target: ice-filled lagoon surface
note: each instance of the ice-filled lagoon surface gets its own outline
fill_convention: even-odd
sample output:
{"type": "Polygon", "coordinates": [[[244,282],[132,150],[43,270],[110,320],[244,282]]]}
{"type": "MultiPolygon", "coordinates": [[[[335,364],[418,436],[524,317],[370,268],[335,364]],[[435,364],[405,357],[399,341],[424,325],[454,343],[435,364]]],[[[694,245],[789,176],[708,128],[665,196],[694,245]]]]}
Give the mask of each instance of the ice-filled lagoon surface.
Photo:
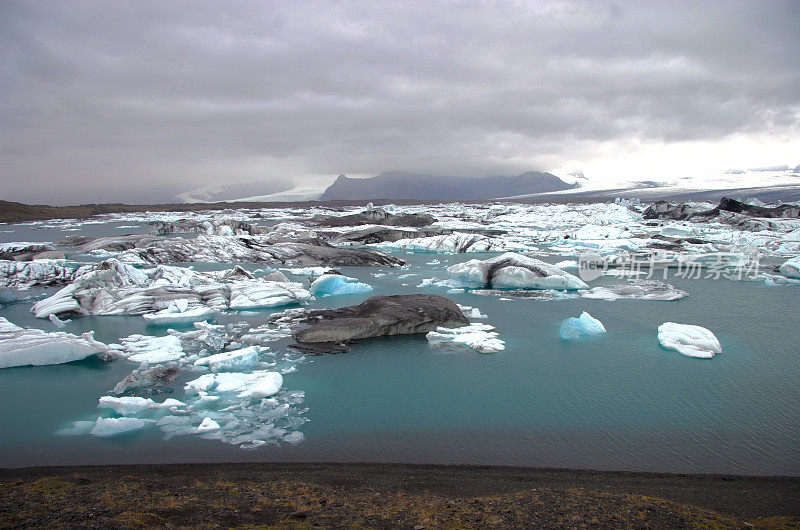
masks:
{"type": "Polygon", "coordinates": [[[800,254],[800,220],[731,214],[678,220],[646,212],[647,204],[615,204],[571,205],[437,205],[425,207],[273,209],[186,213],[123,214],[0,226],[0,354],[0,466],[213,461],[339,461],[489,464],[678,472],[800,475],[800,289],[792,260],[800,254]],[[470,325],[426,333],[360,339],[348,343],[349,351],[319,355],[291,348],[301,311],[357,305],[375,295],[436,294],[457,303],[470,325]],[[65,351],[82,359],[58,364],[65,351]],[[597,266],[585,272],[587,254],[597,266]],[[342,278],[324,274],[333,268],[342,278]]]}

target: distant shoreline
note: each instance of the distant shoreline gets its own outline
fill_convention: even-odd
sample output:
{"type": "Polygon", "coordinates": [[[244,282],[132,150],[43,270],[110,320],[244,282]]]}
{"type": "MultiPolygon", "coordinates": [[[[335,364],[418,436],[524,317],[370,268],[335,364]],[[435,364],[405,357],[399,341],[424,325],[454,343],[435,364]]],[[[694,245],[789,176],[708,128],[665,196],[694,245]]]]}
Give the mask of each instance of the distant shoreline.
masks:
{"type": "Polygon", "coordinates": [[[758,197],[767,202],[772,201],[784,202],[800,200],[800,185],[789,186],[738,188],[714,190],[686,190],[679,192],[657,188],[621,189],[567,193],[557,192],[528,197],[502,198],[479,200],[418,200],[396,199],[277,202],[225,202],[203,203],[173,203],[142,205],[132,205],[120,203],[107,203],[66,206],[34,205],[0,200],[0,223],[12,223],[58,219],[82,219],[104,214],[154,212],[185,212],[272,208],[337,208],[363,206],[371,203],[377,206],[392,204],[400,206],[456,203],[473,204],[503,202],[529,204],[601,203],[613,201],[615,197],[638,198],[644,201],[667,200],[681,201],[698,200],[717,202],[722,196],[731,196],[735,198],[758,197]]]}

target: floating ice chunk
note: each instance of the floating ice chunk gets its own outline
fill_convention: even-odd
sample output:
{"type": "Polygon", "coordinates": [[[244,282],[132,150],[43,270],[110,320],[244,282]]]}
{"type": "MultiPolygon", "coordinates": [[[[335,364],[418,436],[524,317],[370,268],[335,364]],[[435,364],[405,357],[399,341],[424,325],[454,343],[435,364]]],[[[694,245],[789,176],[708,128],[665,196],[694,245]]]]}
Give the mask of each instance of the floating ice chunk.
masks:
{"type": "Polygon", "coordinates": [[[323,274],[312,282],[309,289],[312,294],[318,296],[356,294],[360,293],[369,292],[373,290],[371,286],[365,283],[361,283],[357,279],[336,274],[323,274]]]}
{"type": "Polygon", "coordinates": [[[582,280],[564,271],[560,268],[537,259],[514,253],[507,253],[484,261],[478,260],[472,260],[451,266],[447,270],[452,279],[463,284],[483,288],[508,289],[587,289],[588,287],[582,280]]]}
{"type": "Polygon", "coordinates": [[[303,433],[299,431],[295,431],[285,435],[282,439],[283,441],[291,444],[298,443],[303,441],[304,437],[303,433]]]}
{"type": "Polygon", "coordinates": [[[109,437],[119,435],[141,429],[146,425],[153,421],[136,418],[130,418],[125,417],[121,418],[98,418],[90,431],[90,434],[101,437],[109,437]]]}
{"type": "Polygon", "coordinates": [[[467,326],[456,328],[452,328],[438,327],[437,329],[426,334],[426,338],[431,345],[438,346],[446,344],[450,344],[467,346],[482,353],[494,353],[505,349],[505,342],[497,337],[500,335],[492,330],[496,329],[492,325],[477,323],[472,323],[467,326]]]}
{"type": "MultiPolygon", "coordinates": [[[[155,313],[145,314],[141,316],[151,324],[162,325],[187,324],[200,321],[204,321],[214,317],[216,313],[214,309],[206,307],[198,307],[191,309],[185,309],[181,310],[174,306],[172,306],[167,309],[155,313]]],[[[178,301],[188,303],[185,299],[178,301]]]]}
{"type": "Polygon", "coordinates": [[[656,280],[630,280],[627,285],[616,285],[604,287],[597,287],[581,293],[581,297],[585,298],[607,300],[612,301],[622,299],[637,299],[642,300],[665,301],[677,300],[688,296],[687,292],[677,289],[672,285],[656,280]]]}
{"type": "Polygon", "coordinates": [[[779,267],[779,272],[787,278],[791,278],[800,279],[800,256],[788,260],[779,267]]]}
{"type": "Polygon", "coordinates": [[[49,319],[56,327],[60,329],[65,327],[67,322],[71,321],[69,320],[63,321],[56,316],[55,314],[51,314],[50,316],[49,314],[49,319]]]}
{"type": "Polygon", "coordinates": [[[163,363],[177,360],[185,356],[181,340],[176,336],[172,335],[168,335],[160,337],[155,337],[140,335],[132,335],[120,340],[124,348],[124,353],[129,361],[141,363],[163,363]]]}
{"type": "Polygon", "coordinates": [[[190,395],[202,392],[214,392],[219,393],[238,392],[237,397],[242,398],[251,398],[266,397],[276,394],[280,389],[284,380],[279,372],[255,371],[251,373],[242,373],[234,372],[206,374],[194,380],[187,382],[184,387],[186,393],[190,395]]]}
{"type": "Polygon", "coordinates": [[[135,397],[126,397],[104,396],[99,399],[98,406],[101,408],[111,409],[116,413],[123,416],[128,416],[137,414],[145,410],[152,409],[169,409],[181,407],[185,407],[184,403],[176,399],[170,398],[166,399],[163,403],[158,403],[149,398],[135,397]]]}
{"type": "Polygon", "coordinates": [[[311,298],[311,293],[303,288],[302,284],[252,280],[250,281],[240,281],[231,285],[230,303],[229,308],[238,310],[247,309],[274,307],[300,302],[311,298]]]}
{"type": "Polygon", "coordinates": [[[577,260],[562,260],[564,261],[557,262],[554,266],[561,268],[561,269],[572,268],[578,268],[578,264],[577,260]]]}
{"type": "MultiPolygon", "coordinates": [[[[480,309],[476,307],[462,305],[458,305],[462,312],[467,318],[478,319],[484,319],[489,317],[485,314],[481,313],[480,309]]],[[[463,290],[460,291],[463,292],[463,290]]]]}
{"type": "Polygon", "coordinates": [[[279,269],[280,271],[299,276],[304,276],[317,277],[328,273],[332,269],[328,267],[301,267],[297,268],[283,268],[279,269]]]}
{"type": "Polygon", "coordinates": [[[0,286],[4,286],[26,289],[36,285],[47,285],[64,284],[70,282],[75,271],[71,268],[67,267],[55,260],[47,259],[37,259],[29,262],[21,262],[0,260],[0,286]]]}
{"type": "Polygon", "coordinates": [[[258,355],[260,348],[251,346],[233,351],[224,352],[199,359],[193,363],[196,366],[208,366],[212,372],[242,370],[253,366],[257,364],[259,359],[258,355]]]}
{"type": "Polygon", "coordinates": [[[569,317],[562,322],[560,329],[560,337],[567,340],[579,338],[586,335],[596,335],[606,333],[606,330],[602,323],[584,311],[579,317],[569,317]]]}
{"type": "Polygon", "coordinates": [[[662,347],[676,351],[686,356],[701,358],[712,358],[714,355],[722,352],[722,348],[718,340],[710,330],[696,325],[687,325],[668,322],[658,326],[658,339],[662,347]]]}
{"type": "Polygon", "coordinates": [[[452,234],[399,240],[391,242],[374,243],[377,248],[403,250],[409,252],[465,253],[470,252],[495,252],[515,250],[520,251],[527,250],[527,246],[497,237],[489,237],[484,235],[461,233],[457,232],[452,234]]]}
{"type": "Polygon", "coordinates": [[[61,436],[67,436],[84,435],[89,434],[92,428],[96,425],[96,421],[73,421],[71,426],[59,430],[54,434],[61,436]]]}
{"type": "Polygon", "coordinates": [[[94,354],[108,350],[107,344],[94,340],[92,332],[85,333],[80,336],[62,332],[47,332],[36,329],[25,329],[11,323],[6,319],[0,316],[0,368],[31,365],[43,365],[60,364],[84,359],[94,354]]]}
{"type": "Polygon", "coordinates": [[[208,432],[217,431],[221,429],[220,424],[208,417],[205,417],[195,431],[198,433],[204,433],[208,432]]]}

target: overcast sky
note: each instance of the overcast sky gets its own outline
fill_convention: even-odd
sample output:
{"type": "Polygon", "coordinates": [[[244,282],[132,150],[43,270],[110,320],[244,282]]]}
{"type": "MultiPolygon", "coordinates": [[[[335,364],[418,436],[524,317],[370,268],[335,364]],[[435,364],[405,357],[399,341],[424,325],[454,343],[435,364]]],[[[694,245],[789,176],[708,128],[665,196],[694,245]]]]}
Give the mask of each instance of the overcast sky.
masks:
{"type": "Polygon", "coordinates": [[[167,201],[178,193],[212,184],[263,181],[266,186],[323,184],[342,172],[352,176],[371,176],[388,169],[462,175],[510,175],[529,170],[549,170],[561,176],[580,170],[594,183],[618,179],[651,180],[709,170],[800,163],[800,1],[627,2],[483,2],[283,1],[279,2],[1,1],[0,15],[0,199],[54,203],[167,201]]]}

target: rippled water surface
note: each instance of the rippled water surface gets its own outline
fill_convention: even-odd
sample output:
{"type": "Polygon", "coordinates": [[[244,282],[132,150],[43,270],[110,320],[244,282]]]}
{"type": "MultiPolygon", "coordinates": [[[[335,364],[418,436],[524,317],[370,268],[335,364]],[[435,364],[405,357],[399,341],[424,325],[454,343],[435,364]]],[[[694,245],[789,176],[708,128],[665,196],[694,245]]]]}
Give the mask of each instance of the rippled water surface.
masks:
{"type": "MultiPolygon", "coordinates": [[[[0,466],[100,463],[213,461],[350,461],[457,463],[690,472],[800,475],[800,317],[797,287],[750,282],[671,279],[672,284],[689,292],[689,297],[675,302],[576,300],[546,301],[507,299],[416,287],[425,278],[446,276],[446,265],[485,255],[401,254],[410,264],[402,269],[340,268],[342,272],[376,287],[372,294],[440,293],[460,304],[479,307],[506,342],[506,350],[495,354],[430,347],[423,335],[363,340],[345,354],[309,357],[284,378],[284,390],[304,390],[309,422],[303,425],[304,442],[246,450],[189,435],[165,440],[156,428],[106,440],[88,436],[55,436],[55,432],[76,420],[97,418],[97,398],[105,394],[136,365],[123,360],[107,363],[92,359],[58,366],[0,369],[0,466]],[[711,360],[692,359],[660,348],[655,329],[665,321],[700,325],[713,331],[723,345],[724,352],[711,360]],[[585,310],[605,324],[607,335],[568,343],[558,336],[562,320],[585,310]]],[[[64,330],[73,333],[95,330],[97,339],[110,342],[134,333],[165,334],[164,328],[147,328],[140,316],[74,318],[64,330]]],[[[36,319],[29,313],[30,299],[0,307],[0,315],[19,325],[54,331],[51,322],[36,319]]],[[[58,239],[67,233],[17,229],[17,234],[1,233],[1,241],[58,239]]],[[[334,307],[360,303],[368,294],[323,298],[312,305],[334,307]]],[[[262,321],[266,312],[222,315],[220,321],[262,321]]],[[[86,227],[91,236],[122,231],[111,225],[86,227]]],[[[618,283],[614,278],[602,278],[591,286],[618,283]]],[[[182,398],[181,378],[170,397],[182,398]]],[[[285,348],[286,340],[273,344],[273,349],[285,348]]],[[[43,292],[34,288],[26,294],[36,296],[43,292]]]]}

